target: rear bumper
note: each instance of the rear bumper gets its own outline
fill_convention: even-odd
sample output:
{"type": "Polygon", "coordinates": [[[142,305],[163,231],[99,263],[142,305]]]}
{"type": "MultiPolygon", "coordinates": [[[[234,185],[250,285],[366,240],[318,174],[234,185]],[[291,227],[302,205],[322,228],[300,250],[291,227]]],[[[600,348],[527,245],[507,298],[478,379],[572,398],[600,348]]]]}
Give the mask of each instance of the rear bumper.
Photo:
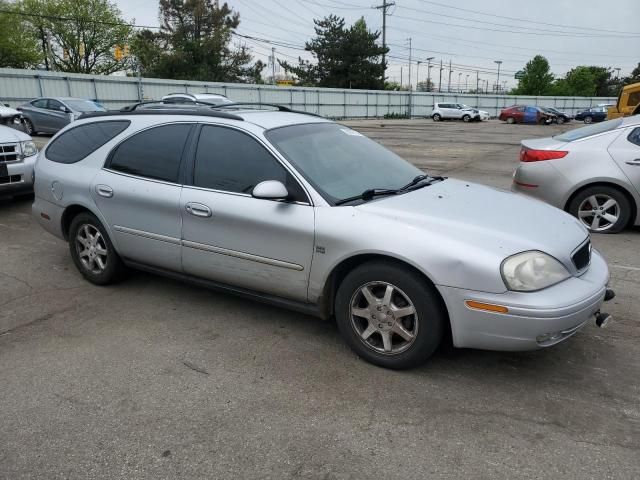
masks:
{"type": "Polygon", "coordinates": [[[521,193],[536,198],[561,209],[565,209],[565,200],[567,196],[567,192],[571,191],[572,186],[568,179],[563,175],[553,166],[552,162],[520,162],[513,175],[513,180],[511,190],[517,193],[521,193]]]}
{"type": "Polygon", "coordinates": [[[64,240],[64,234],[62,230],[62,216],[64,212],[64,208],[41,198],[37,196],[35,196],[32,206],[32,213],[34,218],[42,228],[57,237],[64,240]]]}
{"type": "Polygon", "coordinates": [[[37,155],[26,157],[20,162],[6,164],[7,170],[7,176],[0,175],[0,196],[7,196],[33,192],[33,171],[37,155]]]}
{"type": "Polygon", "coordinates": [[[454,346],[461,347],[509,351],[536,350],[554,345],[568,338],[574,334],[599,311],[604,299],[609,276],[608,268],[603,258],[594,249],[590,268],[581,276],[572,278],[541,291],[528,293],[508,292],[497,294],[459,289],[450,287],[439,287],[449,311],[453,336],[454,346]],[[498,313],[471,309],[464,303],[469,300],[508,307],[508,313],[498,313]]]}

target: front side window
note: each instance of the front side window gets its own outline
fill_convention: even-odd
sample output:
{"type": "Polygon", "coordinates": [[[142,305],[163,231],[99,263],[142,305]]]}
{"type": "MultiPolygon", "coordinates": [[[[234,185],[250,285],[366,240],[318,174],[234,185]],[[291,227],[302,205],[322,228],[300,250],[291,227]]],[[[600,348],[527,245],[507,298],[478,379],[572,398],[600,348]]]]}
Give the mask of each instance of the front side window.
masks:
{"type": "Polygon", "coordinates": [[[191,128],[192,124],[172,124],[152,128],[141,132],[129,138],[116,147],[109,158],[107,167],[112,170],[157,180],[178,183],[180,166],[185,144],[191,128]]]}
{"type": "Polygon", "coordinates": [[[328,202],[334,202],[362,194],[365,190],[374,188],[397,189],[407,184],[423,172],[395,154],[358,132],[344,126],[328,122],[286,126],[267,131],[267,138],[318,191],[328,202]]]}
{"type": "Polygon", "coordinates": [[[119,120],[117,121],[107,121],[88,123],[74,127],[66,131],[52,141],[47,148],[45,157],[54,162],[68,164],[75,163],[83,159],[122,132],[130,125],[130,121],[126,120],[119,120]]]}
{"type": "Polygon", "coordinates": [[[251,194],[254,187],[262,181],[275,180],[282,182],[287,187],[291,200],[304,202],[308,201],[304,192],[292,175],[255,139],[248,135],[237,130],[229,128],[204,125],[199,136],[194,168],[193,186],[229,192],[251,194]]]}

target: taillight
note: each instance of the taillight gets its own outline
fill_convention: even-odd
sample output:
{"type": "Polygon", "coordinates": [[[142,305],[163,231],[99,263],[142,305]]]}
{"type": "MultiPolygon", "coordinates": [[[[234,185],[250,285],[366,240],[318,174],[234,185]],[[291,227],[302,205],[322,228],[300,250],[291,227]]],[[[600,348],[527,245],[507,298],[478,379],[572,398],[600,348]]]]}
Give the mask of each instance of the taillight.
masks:
{"type": "Polygon", "coordinates": [[[533,162],[558,159],[565,157],[569,152],[567,151],[543,150],[539,150],[531,149],[523,147],[520,152],[520,162],[533,162]]]}

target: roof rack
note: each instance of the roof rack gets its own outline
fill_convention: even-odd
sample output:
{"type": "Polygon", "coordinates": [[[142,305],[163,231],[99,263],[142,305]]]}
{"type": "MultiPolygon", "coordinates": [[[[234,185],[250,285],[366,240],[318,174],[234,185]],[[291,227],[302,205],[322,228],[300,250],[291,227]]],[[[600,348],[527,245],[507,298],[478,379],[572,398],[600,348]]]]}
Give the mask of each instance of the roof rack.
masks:
{"type": "Polygon", "coordinates": [[[277,104],[256,102],[232,102],[234,103],[217,104],[212,108],[219,109],[225,109],[229,108],[232,109],[241,106],[247,106],[251,107],[264,106],[272,107],[276,109],[281,112],[295,113],[300,114],[309,115],[318,117],[322,117],[317,114],[299,110],[293,109],[289,107],[277,104]]]}
{"type": "Polygon", "coordinates": [[[231,113],[218,111],[211,108],[207,109],[192,109],[188,108],[160,109],[152,109],[154,108],[138,110],[133,109],[131,110],[122,109],[118,111],[92,112],[83,114],[80,118],[83,119],[101,117],[117,116],[128,115],[181,115],[202,116],[222,118],[243,121],[245,120],[241,117],[231,113]]]}

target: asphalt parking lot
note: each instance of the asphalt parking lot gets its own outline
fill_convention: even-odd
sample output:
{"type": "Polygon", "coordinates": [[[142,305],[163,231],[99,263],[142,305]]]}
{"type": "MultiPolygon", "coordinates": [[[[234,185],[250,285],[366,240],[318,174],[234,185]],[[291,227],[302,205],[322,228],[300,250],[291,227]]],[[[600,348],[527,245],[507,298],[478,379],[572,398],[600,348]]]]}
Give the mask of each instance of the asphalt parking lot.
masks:
{"type": "MultiPolygon", "coordinates": [[[[0,202],[0,478],[150,478],[261,478],[332,479],[517,478],[640,479],[640,267],[640,228],[615,235],[594,235],[593,240],[610,264],[616,298],[606,306],[616,321],[604,331],[591,324],[563,344],[540,352],[506,353],[444,348],[423,368],[402,372],[382,370],[357,358],[342,341],[333,323],[141,273],[133,273],[123,284],[101,288],[84,281],[74,267],[65,244],[41,230],[30,218],[30,198],[0,202]]],[[[575,126],[510,126],[496,121],[477,123],[378,120],[346,122],[428,171],[508,189],[522,138],[546,136],[575,126]]]]}

